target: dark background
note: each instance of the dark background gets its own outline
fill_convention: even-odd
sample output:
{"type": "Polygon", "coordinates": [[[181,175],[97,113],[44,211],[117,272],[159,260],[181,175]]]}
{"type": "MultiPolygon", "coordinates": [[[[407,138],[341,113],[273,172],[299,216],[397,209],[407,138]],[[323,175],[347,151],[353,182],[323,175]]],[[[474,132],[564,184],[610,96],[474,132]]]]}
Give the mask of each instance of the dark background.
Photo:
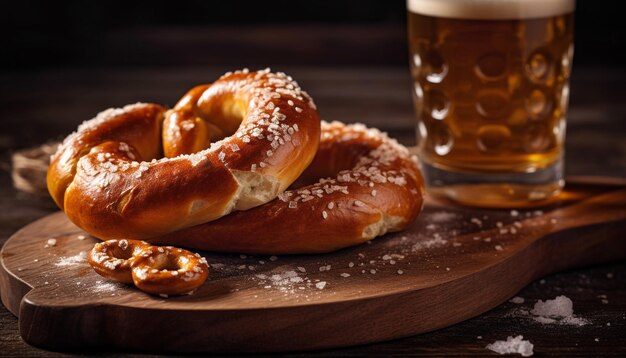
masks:
{"type": "MultiPolygon", "coordinates": [[[[3,40],[1,62],[3,71],[19,71],[37,68],[200,65],[237,67],[296,66],[407,66],[406,31],[406,6],[403,0],[383,1],[375,0],[291,1],[282,0],[266,1],[127,1],[111,0],[79,1],[26,1],[3,1],[0,11],[3,40]],[[288,44],[276,44],[277,40],[288,44]]],[[[614,2],[600,2],[578,1],[576,16],[576,40],[575,66],[620,67],[626,63],[626,29],[614,2]]]]}

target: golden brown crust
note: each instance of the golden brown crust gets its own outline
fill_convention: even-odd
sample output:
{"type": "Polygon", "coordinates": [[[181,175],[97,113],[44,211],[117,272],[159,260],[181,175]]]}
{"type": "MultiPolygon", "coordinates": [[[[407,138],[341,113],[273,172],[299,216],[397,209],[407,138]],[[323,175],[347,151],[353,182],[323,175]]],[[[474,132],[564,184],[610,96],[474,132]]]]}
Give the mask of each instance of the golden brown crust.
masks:
{"type": "Polygon", "coordinates": [[[264,205],[245,211],[236,212],[212,222],[188,228],[178,232],[151,239],[152,243],[181,245],[198,249],[214,251],[265,254],[285,254],[326,252],[361,243],[388,232],[402,230],[416,218],[423,206],[424,184],[415,158],[410,155],[407,149],[378,131],[359,125],[346,125],[335,122],[322,125],[322,139],[315,159],[302,176],[301,187],[281,193],[278,198],[264,205]],[[320,176],[331,176],[317,181],[320,176]]]}
{"type": "Polygon", "coordinates": [[[103,239],[145,239],[217,219],[235,210],[247,209],[267,202],[285,189],[297,178],[313,159],[319,142],[320,124],[313,102],[290,77],[265,71],[254,72],[240,71],[225,75],[213,84],[194,87],[167,115],[163,107],[153,104],[138,104],[104,112],[82,125],[76,133],[69,136],[52,159],[48,174],[49,191],[57,203],[74,223],[88,232],[103,239]],[[214,138],[215,128],[232,135],[209,145],[207,141],[214,138]],[[161,158],[163,149],[174,158],[161,158]],[[198,153],[185,154],[200,149],[198,153]],[[164,119],[165,129],[161,130],[164,119]]]}

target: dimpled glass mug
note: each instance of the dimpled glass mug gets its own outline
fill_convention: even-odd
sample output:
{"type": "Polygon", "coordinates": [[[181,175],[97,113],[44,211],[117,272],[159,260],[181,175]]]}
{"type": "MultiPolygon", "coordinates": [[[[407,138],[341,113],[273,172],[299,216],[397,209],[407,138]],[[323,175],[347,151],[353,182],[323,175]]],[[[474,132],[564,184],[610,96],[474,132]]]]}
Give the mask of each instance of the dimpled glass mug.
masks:
{"type": "Polygon", "coordinates": [[[414,87],[413,95],[417,118],[418,147],[429,192],[467,205],[493,207],[530,206],[548,201],[559,193],[564,185],[563,172],[565,126],[573,52],[573,14],[576,0],[408,0],[408,33],[411,71],[414,87]]]}

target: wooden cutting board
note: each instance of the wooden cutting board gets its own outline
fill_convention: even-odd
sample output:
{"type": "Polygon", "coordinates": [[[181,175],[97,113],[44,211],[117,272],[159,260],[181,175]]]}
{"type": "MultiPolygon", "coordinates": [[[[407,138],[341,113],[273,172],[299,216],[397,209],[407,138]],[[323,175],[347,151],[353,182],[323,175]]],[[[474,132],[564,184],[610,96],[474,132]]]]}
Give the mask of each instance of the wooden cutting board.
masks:
{"type": "Polygon", "coordinates": [[[559,204],[532,210],[482,210],[459,207],[446,203],[430,201],[416,222],[406,231],[385,236],[366,244],[329,254],[273,257],[205,254],[211,265],[210,279],[192,296],[170,298],[149,296],[132,287],[106,281],[92,270],[79,253],[89,251],[96,241],[69,222],[63,213],[51,214],[23,228],[7,241],[1,252],[0,283],[2,303],[19,318],[20,334],[26,342],[39,347],[56,350],[99,348],[165,352],[269,352],[320,349],[368,343],[413,335],[448,326],[480,314],[504,302],[533,280],[552,272],[626,258],[626,185],[622,180],[570,179],[559,204]]]}

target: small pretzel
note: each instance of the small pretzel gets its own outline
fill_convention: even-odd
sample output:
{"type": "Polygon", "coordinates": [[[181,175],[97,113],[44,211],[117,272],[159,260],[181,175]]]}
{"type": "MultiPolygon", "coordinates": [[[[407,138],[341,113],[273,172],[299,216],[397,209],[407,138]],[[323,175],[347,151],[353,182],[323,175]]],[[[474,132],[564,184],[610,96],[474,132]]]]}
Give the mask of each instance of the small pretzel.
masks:
{"type": "Polygon", "coordinates": [[[102,276],[108,278],[121,282],[129,284],[133,283],[131,269],[135,260],[146,250],[151,246],[147,242],[136,240],[111,240],[95,244],[88,257],[88,262],[97,273],[102,276]]]}
{"type": "Polygon", "coordinates": [[[189,251],[169,246],[165,247],[154,247],[144,252],[138,257],[133,266],[132,272],[132,276],[135,286],[145,292],[162,296],[183,294],[192,292],[204,283],[208,275],[208,265],[206,259],[189,251]]]}
{"type": "Polygon", "coordinates": [[[208,265],[206,259],[189,251],[168,246],[166,247],[152,246],[143,241],[122,239],[124,240],[111,240],[95,244],[88,257],[88,262],[97,273],[106,278],[133,285],[145,292],[163,296],[184,294],[192,292],[204,283],[208,275],[208,265]]]}

